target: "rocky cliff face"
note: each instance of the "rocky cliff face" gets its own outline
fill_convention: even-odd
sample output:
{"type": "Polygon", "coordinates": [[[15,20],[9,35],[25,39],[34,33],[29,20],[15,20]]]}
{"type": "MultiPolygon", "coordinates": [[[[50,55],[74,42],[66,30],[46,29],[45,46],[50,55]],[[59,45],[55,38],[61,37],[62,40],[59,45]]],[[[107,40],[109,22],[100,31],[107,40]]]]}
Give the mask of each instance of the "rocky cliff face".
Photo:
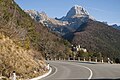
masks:
{"type": "Polygon", "coordinates": [[[89,17],[89,14],[83,7],[76,5],[72,7],[68,12],[66,16],[61,19],[61,20],[65,20],[69,21],[70,19],[75,18],[85,17],[89,17]]]}
{"type": "Polygon", "coordinates": [[[57,32],[58,33],[62,35],[65,35],[66,33],[73,32],[84,23],[88,21],[88,19],[91,19],[91,17],[87,11],[82,7],[77,5],[73,6],[68,12],[67,15],[59,19],[55,18],[57,19],[51,18],[49,18],[46,14],[42,12],[43,13],[39,13],[36,11],[32,10],[28,10],[24,11],[26,12],[34,19],[38,22],[40,22],[46,26],[51,29],[51,31],[57,32]]]}

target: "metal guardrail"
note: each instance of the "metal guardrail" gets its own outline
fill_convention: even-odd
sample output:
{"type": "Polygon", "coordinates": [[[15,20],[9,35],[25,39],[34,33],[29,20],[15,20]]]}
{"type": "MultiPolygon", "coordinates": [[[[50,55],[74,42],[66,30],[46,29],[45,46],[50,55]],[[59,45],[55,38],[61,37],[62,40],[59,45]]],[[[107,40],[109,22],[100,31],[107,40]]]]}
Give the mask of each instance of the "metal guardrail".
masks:
{"type": "Polygon", "coordinates": [[[109,63],[113,64],[113,61],[109,59],[111,58],[106,58],[100,57],[102,58],[92,57],[78,57],[76,58],[72,57],[64,58],[61,57],[57,58],[48,58],[45,60],[52,60],[57,61],[55,60],[64,61],[62,60],[66,61],[64,60],[70,61],[74,61],[72,60],[77,61],[82,61],[87,62],[85,61],[92,62],[98,62],[105,63],[109,63]]]}

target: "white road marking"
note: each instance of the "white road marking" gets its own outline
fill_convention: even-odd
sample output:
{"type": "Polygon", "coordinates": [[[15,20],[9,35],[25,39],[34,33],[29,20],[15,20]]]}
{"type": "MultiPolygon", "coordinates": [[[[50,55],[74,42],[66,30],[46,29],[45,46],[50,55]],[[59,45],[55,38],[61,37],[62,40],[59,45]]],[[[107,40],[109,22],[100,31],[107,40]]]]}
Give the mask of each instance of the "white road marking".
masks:
{"type": "Polygon", "coordinates": [[[53,66],[55,68],[55,72],[47,77],[48,78],[56,74],[58,70],[56,69],[58,68],[52,65],[52,68],[53,66]]]}
{"type": "Polygon", "coordinates": [[[92,78],[93,74],[92,70],[89,68],[85,66],[81,65],[80,66],[85,68],[89,70],[90,72],[90,77],[89,75],[88,80],[90,80],[92,78]]]}
{"type": "Polygon", "coordinates": [[[47,76],[52,72],[52,69],[51,66],[49,72],[41,76],[39,76],[35,78],[29,79],[30,80],[38,80],[43,78],[47,76]]]}
{"type": "MultiPolygon", "coordinates": [[[[81,66],[81,67],[85,68],[90,71],[90,77],[89,75],[88,80],[90,80],[92,78],[93,74],[92,70],[89,68],[85,66],[78,64],[77,66],[81,66]]],[[[66,63],[64,64],[68,64],[76,66],[75,64],[66,63]]]]}
{"type": "MultiPolygon", "coordinates": [[[[88,80],[90,80],[92,78],[93,74],[92,70],[89,68],[85,66],[78,64],[78,66],[80,66],[84,68],[85,68],[90,71],[90,77],[89,75],[88,80]]],[[[73,65],[73,64],[72,63],[72,65],[73,65]]]]}
{"type": "MultiPolygon", "coordinates": [[[[93,74],[92,70],[89,68],[85,66],[78,64],[77,66],[80,66],[88,70],[89,70],[90,74],[88,78],[88,80],[90,80],[92,78],[93,74]]],[[[55,72],[49,76],[46,78],[48,78],[56,74],[58,70],[57,67],[56,67],[52,65],[55,69],[55,72]]],[[[72,64],[68,63],[64,63],[64,64],[68,64],[76,66],[77,65],[72,64]]]]}
{"type": "MultiPolygon", "coordinates": [[[[77,66],[80,66],[90,71],[90,77],[89,75],[88,80],[90,80],[92,78],[93,74],[92,70],[89,68],[85,66],[78,64],[77,66]]],[[[77,65],[72,64],[68,63],[64,63],[64,64],[68,64],[76,66],[77,65]]]]}

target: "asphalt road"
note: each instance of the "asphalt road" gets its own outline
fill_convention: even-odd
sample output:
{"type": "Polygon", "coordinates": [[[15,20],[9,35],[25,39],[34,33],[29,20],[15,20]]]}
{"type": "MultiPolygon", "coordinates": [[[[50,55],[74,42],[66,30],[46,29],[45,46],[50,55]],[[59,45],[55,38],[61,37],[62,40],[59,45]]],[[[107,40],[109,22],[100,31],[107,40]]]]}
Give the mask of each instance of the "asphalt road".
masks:
{"type": "Polygon", "coordinates": [[[73,80],[88,79],[118,79],[120,80],[120,64],[103,64],[97,63],[81,62],[76,62],[60,61],[49,61],[50,65],[52,66],[53,70],[51,74],[45,78],[41,79],[44,80],[73,80]]]}

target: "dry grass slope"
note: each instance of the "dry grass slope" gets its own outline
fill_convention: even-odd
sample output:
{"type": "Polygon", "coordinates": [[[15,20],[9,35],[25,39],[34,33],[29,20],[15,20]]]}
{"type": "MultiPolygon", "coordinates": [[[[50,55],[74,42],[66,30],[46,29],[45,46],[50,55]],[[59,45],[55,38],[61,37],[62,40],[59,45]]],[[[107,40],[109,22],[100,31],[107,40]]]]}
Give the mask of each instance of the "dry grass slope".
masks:
{"type": "Polygon", "coordinates": [[[68,42],[58,37],[54,34],[49,31],[46,27],[41,24],[38,23],[31,19],[31,17],[22,10],[14,1],[15,0],[0,0],[0,31],[2,38],[1,36],[0,45],[1,43],[0,48],[1,49],[0,56],[0,65],[1,75],[8,77],[9,77],[9,73],[11,73],[11,71],[16,70],[18,75],[22,76],[26,78],[29,77],[33,77],[44,73],[44,66],[46,65],[43,59],[43,57],[47,57],[46,56],[50,57],[63,56],[63,57],[69,55],[69,52],[67,51],[71,50],[68,48],[68,42]],[[34,72],[35,70],[39,72],[35,74],[34,72]]]}
{"type": "Polygon", "coordinates": [[[26,50],[18,46],[10,39],[8,39],[10,38],[5,36],[1,34],[0,35],[0,72],[1,76],[4,76],[9,77],[11,72],[14,70],[16,71],[18,77],[19,76],[20,76],[24,78],[29,78],[41,75],[41,74],[45,73],[45,69],[44,69],[46,65],[44,63],[42,60],[35,59],[33,56],[34,55],[32,50],[26,50]]]}

